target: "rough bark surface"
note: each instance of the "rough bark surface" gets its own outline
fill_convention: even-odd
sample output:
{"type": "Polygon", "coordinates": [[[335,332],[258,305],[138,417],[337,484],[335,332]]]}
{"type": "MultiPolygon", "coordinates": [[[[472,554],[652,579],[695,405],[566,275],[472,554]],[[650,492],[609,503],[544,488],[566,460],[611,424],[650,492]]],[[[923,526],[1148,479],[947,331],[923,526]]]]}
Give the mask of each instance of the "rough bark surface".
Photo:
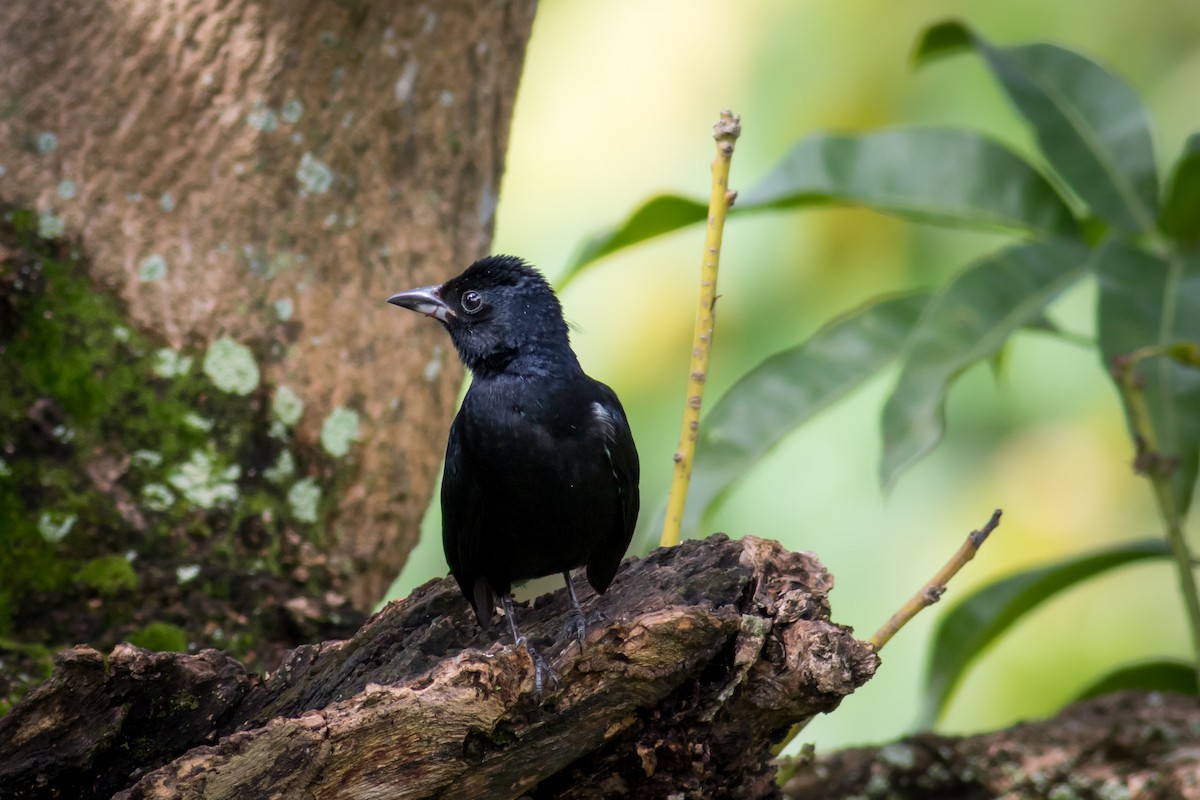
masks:
{"type": "Polygon", "coordinates": [[[324,0],[223,0],[99,2],[5,0],[0,9],[0,204],[38,210],[42,233],[78,241],[98,290],[113,292],[125,303],[132,326],[159,334],[172,348],[203,347],[224,334],[254,349],[265,387],[287,384],[306,404],[295,436],[315,447],[332,411],[349,408],[359,419],[357,442],[343,460],[348,477],[337,484],[336,518],[328,529],[331,562],[346,579],[339,588],[362,610],[379,598],[411,547],[430,489],[461,373],[436,330],[387,307],[383,300],[396,289],[446,279],[487,250],[513,103],[535,4],[530,0],[331,2],[324,0]]]}
{"type": "Polygon", "coordinates": [[[1054,718],[973,737],[919,735],[882,746],[841,751],[818,758],[785,786],[785,795],[794,800],[818,800],[854,797],[922,800],[929,798],[1039,800],[1050,797],[1065,800],[1169,800],[1200,798],[1200,697],[1127,691],[1071,705],[1054,718]]]}
{"type": "Polygon", "coordinates": [[[872,675],[879,661],[869,647],[829,620],[830,577],[811,555],[789,553],[773,542],[748,538],[735,542],[719,535],[627,562],[605,597],[582,597],[586,611],[605,615],[591,626],[583,653],[567,631],[568,600],[563,589],[520,611],[522,628],[559,676],[539,700],[532,691],[533,667],[525,651],[480,632],[452,580],[432,582],[377,614],[352,639],[298,648],[265,679],[247,674],[232,660],[213,650],[194,655],[151,653],[124,645],[112,653],[107,671],[99,654],[84,647],[61,654],[53,677],[0,720],[0,795],[7,797],[233,798],[616,797],[694,796],[756,798],[777,795],[768,747],[794,722],[831,709],[872,675]]]}

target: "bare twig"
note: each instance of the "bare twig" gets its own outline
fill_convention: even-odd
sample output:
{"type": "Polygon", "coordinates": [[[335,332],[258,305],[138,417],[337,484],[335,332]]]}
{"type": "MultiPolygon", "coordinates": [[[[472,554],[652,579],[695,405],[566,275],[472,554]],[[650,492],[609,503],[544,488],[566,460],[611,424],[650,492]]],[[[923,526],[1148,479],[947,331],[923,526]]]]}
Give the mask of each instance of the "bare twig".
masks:
{"type": "Polygon", "coordinates": [[[970,533],[960,548],[944,566],[867,641],[878,651],[902,628],[923,609],[937,602],[945,592],[948,583],[975,555],[979,548],[999,523],[1003,511],[997,509],[983,527],[970,533]]]}
{"type": "Polygon", "coordinates": [[[700,293],[695,325],[690,370],[679,446],[674,456],[675,465],[661,542],[664,547],[678,544],[699,427],[700,411],[711,349],[715,317],[716,287],[723,230],[728,210],[737,195],[728,189],[728,180],[735,144],[740,134],[740,117],[727,110],[722,110],[720,119],[714,126],[714,137],[717,143],[716,154],[711,166],[712,184],[702,266],[700,293]]]}

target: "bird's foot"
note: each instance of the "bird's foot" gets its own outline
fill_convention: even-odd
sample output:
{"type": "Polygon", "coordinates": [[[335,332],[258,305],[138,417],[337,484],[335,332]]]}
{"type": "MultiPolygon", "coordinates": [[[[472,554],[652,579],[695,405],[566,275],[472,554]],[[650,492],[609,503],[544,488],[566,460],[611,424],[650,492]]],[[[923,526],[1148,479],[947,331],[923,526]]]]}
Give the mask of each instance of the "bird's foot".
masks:
{"type": "Polygon", "coordinates": [[[519,630],[516,623],[514,606],[511,594],[501,596],[501,603],[509,622],[510,629],[515,646],[524,647],[535,667],[535,693],[540,701],[547,679],[558,686],[558,676],[523,634],[519,630]]]}
{"type": "Polygon", "coordinates": [[[559,679],[557,674],[545,659],[541,655],[528,641],[526,637],[522,635],[516,641],[516,645],[524,648],[532,661],[535,670],[534,679],[534,687],[536,698],[541,699],[544,689],[548,681],[557,687],[559,679]]]}
{"type": "Polygon", "coordinates": [[[584,651],[587,632],[587,619],[581,609],[575,608],[569,612],[566,625],[568,635],[574,635],[579,644],[581,656],[584,651]]]}

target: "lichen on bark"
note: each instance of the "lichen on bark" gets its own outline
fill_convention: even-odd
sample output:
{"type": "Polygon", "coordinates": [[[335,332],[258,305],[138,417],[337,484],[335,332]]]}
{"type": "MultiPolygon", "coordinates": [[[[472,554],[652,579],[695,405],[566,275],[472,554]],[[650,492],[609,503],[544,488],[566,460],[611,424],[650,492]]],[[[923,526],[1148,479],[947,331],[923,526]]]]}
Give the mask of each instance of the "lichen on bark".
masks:
{"type": "Polygon", "coordinates": [[[0,711],[47,673],[45,654],[37,647],[86,641],[104,649],[125,638],[161,648],[221,647],[259,667],[269,665],[278,651],[312,636],[348,632],[362,619],[337,592],[338,577],[318,549],[344,469],[336,457],[291,435],[298,416],[285,388],[263,384],[257,362],[270,359],[270,346],[222,337],[204,351],[186,347],[179,351],[130,322],[119,299],[89,279],[85,255],[69,239],[41,237],[37,214],[24,208],[0,212],[0,431],[0,654],[0,711]],[[306,504],[297,509],[296,487],[305,488],[306,504]]]}

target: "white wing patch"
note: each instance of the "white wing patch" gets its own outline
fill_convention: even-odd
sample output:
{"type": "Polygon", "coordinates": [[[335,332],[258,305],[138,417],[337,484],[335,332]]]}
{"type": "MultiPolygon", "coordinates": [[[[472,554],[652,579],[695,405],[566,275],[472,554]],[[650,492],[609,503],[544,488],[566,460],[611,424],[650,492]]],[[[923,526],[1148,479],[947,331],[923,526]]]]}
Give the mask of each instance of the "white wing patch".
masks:
{"type": "Polygon", "coordinates": [[[604,448],[605,454],[609,462],[612,473],[619,486],[620,481],[609,446],[616,436],[616,430],[615,421],[611,412],[599,402],[593,402],[592,407],[593,413],[603,432],[604,448]]]}
{"type": "Polygon", "coordinates": [[[592,408],[595,419],[599,422],[604,431],[606,439],[614,439],[616,430],[614,419],[610,411],[599,402],[593,402],[592,408]]]}

